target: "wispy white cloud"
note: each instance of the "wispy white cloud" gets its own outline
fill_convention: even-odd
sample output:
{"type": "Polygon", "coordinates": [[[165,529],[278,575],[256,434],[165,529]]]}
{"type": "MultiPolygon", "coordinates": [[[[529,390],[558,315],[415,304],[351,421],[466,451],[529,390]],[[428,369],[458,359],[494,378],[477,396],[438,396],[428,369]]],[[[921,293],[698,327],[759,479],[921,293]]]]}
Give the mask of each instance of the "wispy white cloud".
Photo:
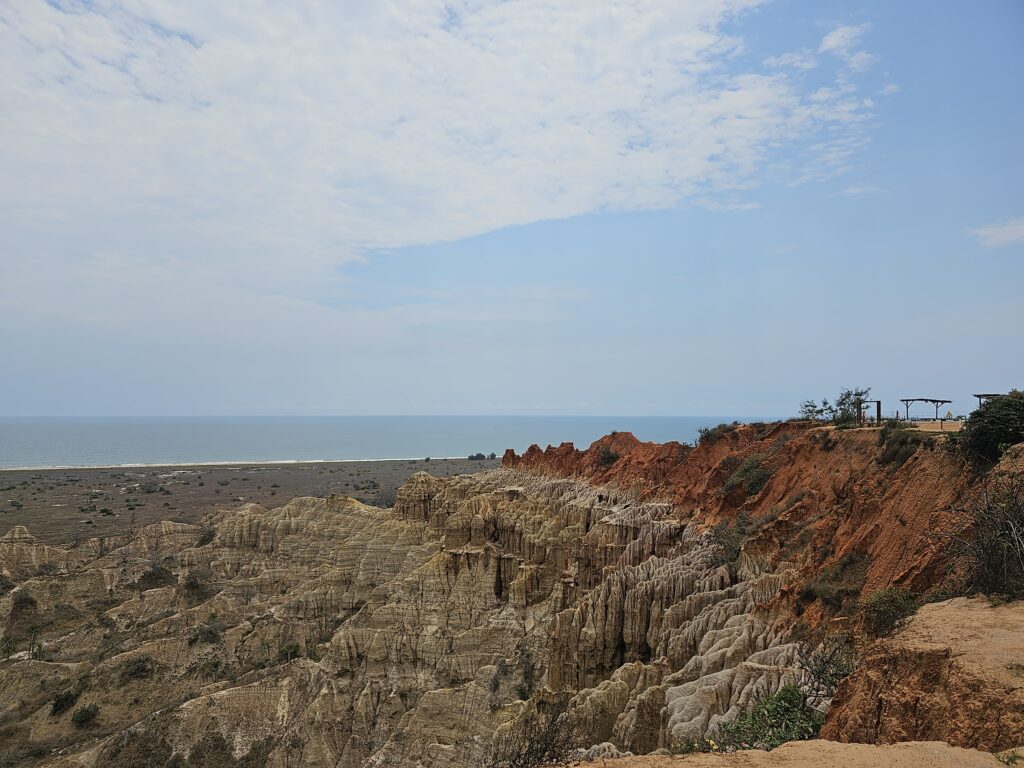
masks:
{"type": "Polygon", "coordinates": [[[595,212],[666,208],[688,201],[722,211],[755,208],[749,192],[765,181],[807,181],[839,174],[866,141],[870,107],[853,83],[857,33],[831,32],[821,50],[845,56],[835,84],[811,92],[801,78],[816,54],[782,51],[760,71],[741,65],[742,38],[725,28],[763,0],[693,0],[684,4],[641,0],[627,4],[415,0],[403,2],[217,4],[144,0],[98,2],[11,0],[0,11],[0,141],[0,238],[6,278],[0,282],[0,324],[70,322],[229,337],[252,327],[267,338],[351,339],[368,326],[384,334],[420,318],[536,319],[558,304],[519,301],[441,310],[424,305],[358,311],[324,299],[344,292],[347,277],[340,269],[378,250],[464,238],[508,226],[595,212]],[[35,301],[42,290],[54,300],[35,301]]]}
{"type": "Polygon", "coordinates": [[[1024,243],[1024,217],[1018,217],[1001,223],[970,230],[970,233],[976,237],[982,245],[989,247],[997,247],[1024,243]]]}
{"type": "MultiPolygon", "coordinates": [[[[132,2],[48,4],[18,0],[4,14],[0,29],[6,157],[0,200],[35,219],[118,213],[136,222],[179,229],[216,244],[349,259],[357,250],[464,237],[508,225],[599,210],[660,207],[752,180],[772,148],[851,126],[860,110],[849,94],[835,91],[817,105],[784,76],[729,71],[730,55],[739,42],[722,31],[723,24],[759,0],[699,0],[681,5],[645,1],[621,7],[494,2],[260,6],[210,9],[206,3],[132,2]]],[[[830,32],[822,49],[847,52],[863,31],[859,26],[830,32]]]]}
{"type": "Polygon", "coordinates": [[[788,67],[792,67],[802,70],[807,70],[815,68],[818,63],[816,56],[810,51],[799,51],[786,53],[766,58],[763,63],[765,66],[773,68],[788,67]]]}
{"type": "Polygon", "coordinates": [[[860,40],[869,29],[868,24],[853,26],[841,26],[828,33],[821,41],[818,52],[833,54],[842,59],[852,71],[856,73],[863,72],[871,68],[879,58],[874,54],[859,48],[860,40]]]}
{"type": "Polygon", "coordinates": [[[852,55],[854,49],[868,29],[868,24],[853,26],[841,26],[829,32],[822,40],[819,47],[819,53],[833,53],[844,56],[852,55]]]}
{"type": "Polygon", "coordinates": [[[895,94],[900,91],[900,86],[897,84],[890,83],[885,85],[879,90],[879,94],[883,96],[890,96],[895,94]]]}
{"type": "Polygon", "coordinates": [[[856,184],[845,188],[837,194],[847,197],[862,197],[867,195],[883,193],[888,191],[883,188],[868,184],[856,184]]]}

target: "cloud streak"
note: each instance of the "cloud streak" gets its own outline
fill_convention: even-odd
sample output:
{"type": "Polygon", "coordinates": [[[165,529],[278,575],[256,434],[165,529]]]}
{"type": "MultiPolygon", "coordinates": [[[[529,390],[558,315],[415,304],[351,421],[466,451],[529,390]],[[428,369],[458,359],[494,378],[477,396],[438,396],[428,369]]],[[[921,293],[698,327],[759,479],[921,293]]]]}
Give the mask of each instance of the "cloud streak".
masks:
{"type": "Polygon", "coordinates": [[[1018,217],[1001,223],[970,230],[971,234],[975,236],[981,244],[987,247],[997,247],[1020,244],[1024,243],[1024,217],[1018,217]]]}

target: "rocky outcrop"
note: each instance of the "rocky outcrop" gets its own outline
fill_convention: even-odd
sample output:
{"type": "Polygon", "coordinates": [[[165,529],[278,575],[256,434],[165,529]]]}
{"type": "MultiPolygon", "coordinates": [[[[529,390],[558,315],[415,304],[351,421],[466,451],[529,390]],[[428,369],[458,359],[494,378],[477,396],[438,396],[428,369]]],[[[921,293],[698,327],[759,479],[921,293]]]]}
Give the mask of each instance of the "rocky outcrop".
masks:
{"type": "Polygon", "coordinates": [[[923,606],[904,628],[872,645],[858,669],[841,686],[821,735],[826,738],[853,742],[886,743],[917,740],[939,740],[955,745],[995,752],[1024,745],[1024,605],[1017,603],[995,606],[981,598],[962,598],[923,606]]]}

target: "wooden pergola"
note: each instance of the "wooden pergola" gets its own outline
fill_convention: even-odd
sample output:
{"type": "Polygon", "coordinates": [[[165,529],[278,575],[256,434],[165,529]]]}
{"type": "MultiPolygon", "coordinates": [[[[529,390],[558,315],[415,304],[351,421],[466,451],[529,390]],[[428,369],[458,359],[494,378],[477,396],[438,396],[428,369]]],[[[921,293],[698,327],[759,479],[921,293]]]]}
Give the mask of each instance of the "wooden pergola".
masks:
{"type": "Polygon", "coordinates": [[[926,402],[935,406],[935,419],[939,421],[938,410],[941,405],[952,403],[952,400],[921,397],[917,397],[915,398],[901,398],[901,401],[905,406],[906,419],[909,420],[909,405],[915,402],[926,402]]]}
{"type": "Polygon", "coordinates": [[[978,399],[978,404],[980,408],[984,401],[992,398],[999,397],[1003,396],[1004,393],[981,393],[971,395],[978,399]]]}
{"type": "Polygon", "coordinates": [[[880,424],[882,419],[881,414],[881,400],[858,400],[858,406],[857,408],[858,414],[857,418],[859,423],[863,423],[864,419],[863,407],[871,403],[874,403],[876,407],[876,423],[880,424]]]}

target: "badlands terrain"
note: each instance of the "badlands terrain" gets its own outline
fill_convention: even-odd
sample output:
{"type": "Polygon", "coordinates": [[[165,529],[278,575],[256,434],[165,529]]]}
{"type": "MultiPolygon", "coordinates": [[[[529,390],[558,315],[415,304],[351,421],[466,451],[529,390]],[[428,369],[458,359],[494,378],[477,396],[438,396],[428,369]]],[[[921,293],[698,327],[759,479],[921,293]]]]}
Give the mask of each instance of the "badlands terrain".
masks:
{"type": "MultiPolygon", "coordinates": [[[[282,505],[228,502],[190,523],[163,519],[122,532],[53,546],[18,524],[0,538],[0,692],[0,766],[462,766],[523,765],[524,744],[563,739],[568,762],[600,757],[610,766],[1001,765],[995,756],[1024,744],[1024,605],[945,594],[948,536],[960,527],[959,509],[985,479],[926,435],[891,445],[877,429],[838,430],[804,422],[722,427],[692,446],[640,443],[627,433],[610,434],[583,452],[567,445],[505,456],[501,467],[447,478],[418,472],[402,485],[392,506],[374,506],[345,495],[295,498],[282,505]],[[800,687],[821,719],[821,738],[754,752],[688,754],[773,693],[800,687]],[[858,605],[864,598],[898,586],[924,605],[888,634],[867,631],[858,605]],[[817,686],[808,671],[809,654],[842,638],[858,661],[836,689],[817,686]]],[[[992,472],[1021,466],[1019,445],[992,472]]]]}

